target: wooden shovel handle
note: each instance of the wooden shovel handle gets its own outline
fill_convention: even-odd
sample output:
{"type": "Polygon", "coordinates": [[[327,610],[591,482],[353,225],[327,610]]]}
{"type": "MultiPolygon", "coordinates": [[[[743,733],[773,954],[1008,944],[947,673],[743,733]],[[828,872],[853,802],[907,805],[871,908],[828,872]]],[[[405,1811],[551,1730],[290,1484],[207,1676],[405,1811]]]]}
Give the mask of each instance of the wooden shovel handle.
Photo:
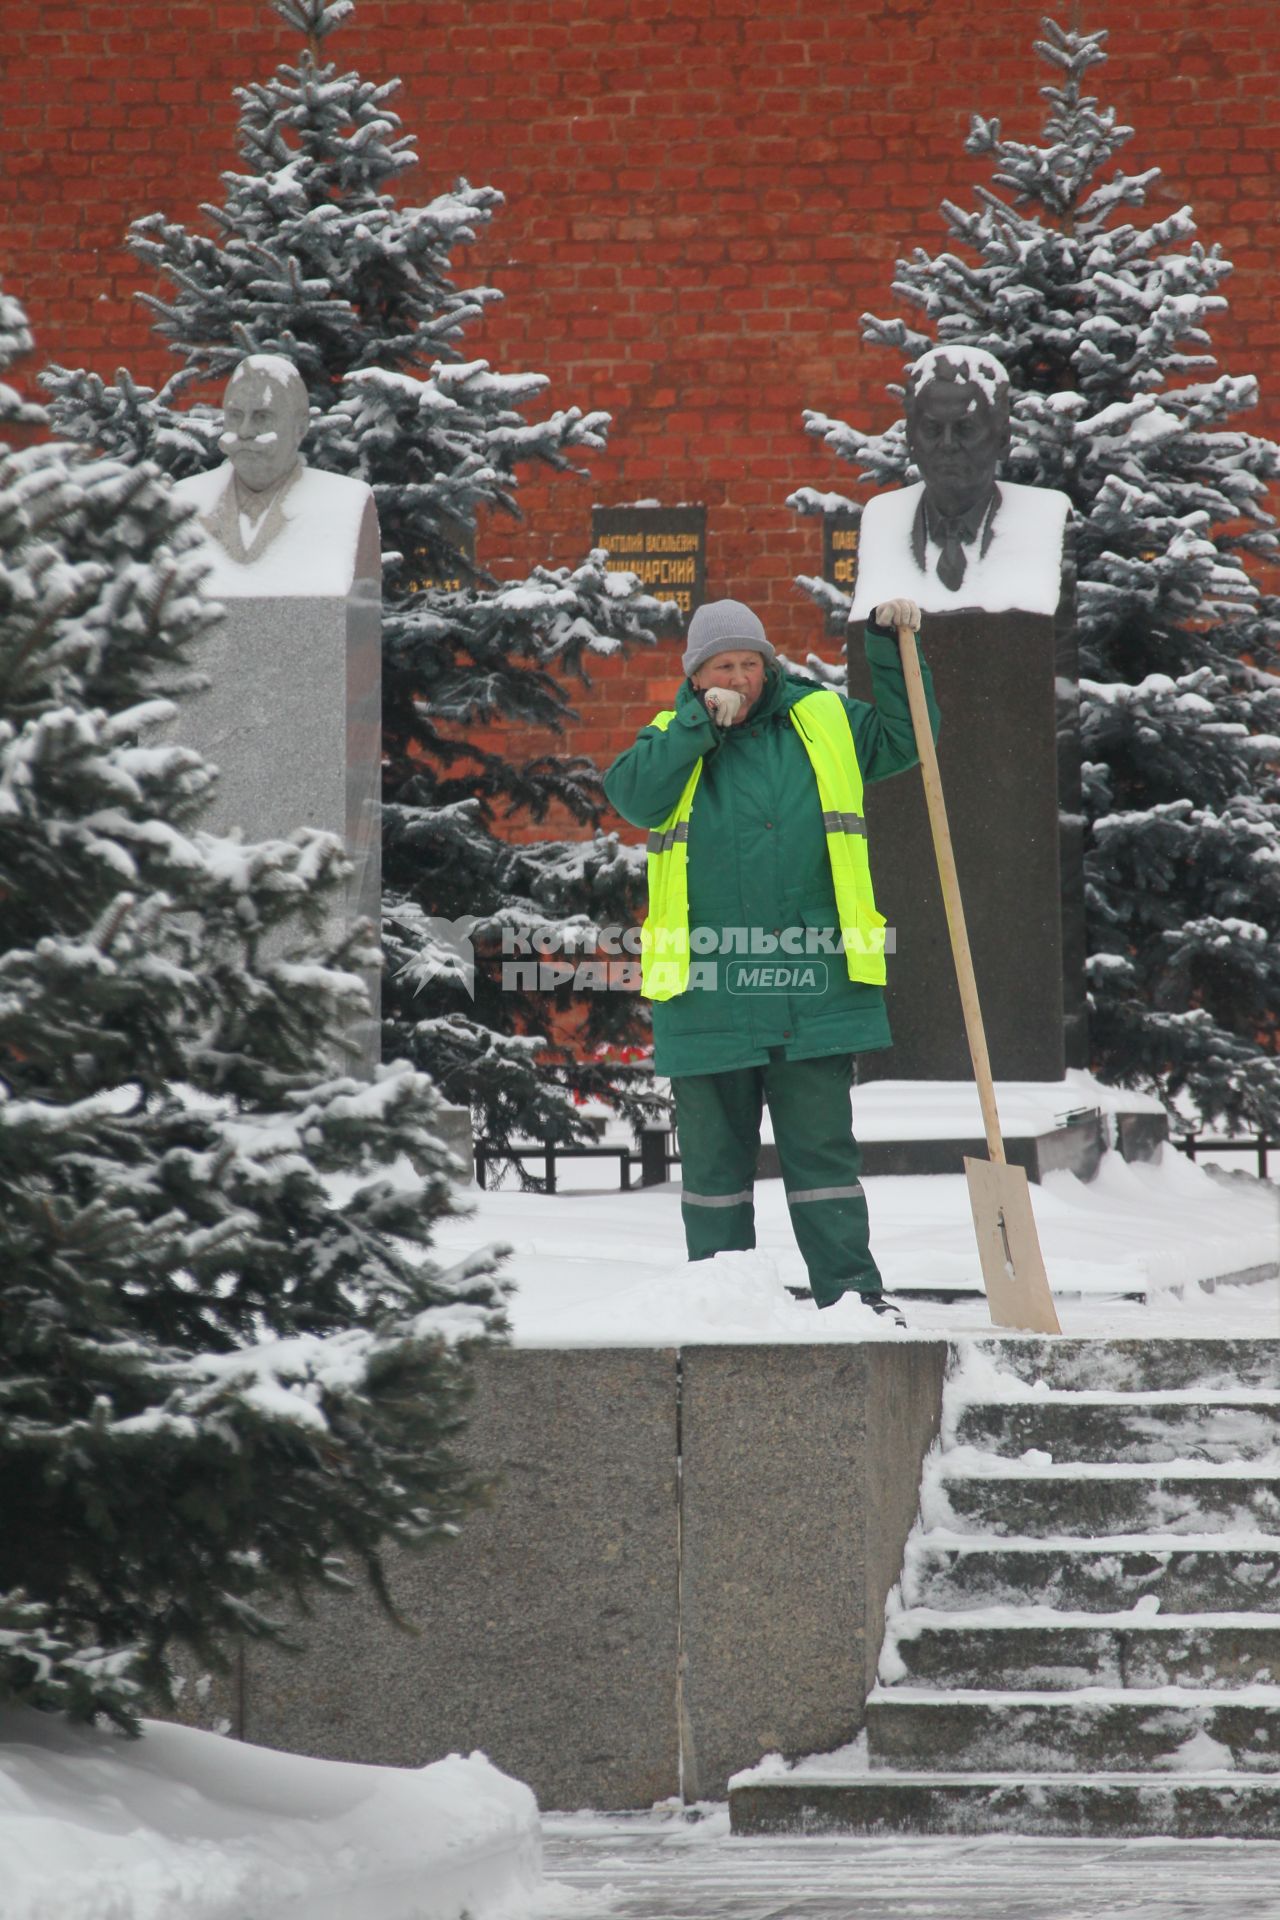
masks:
{"type": "Polygon", "coordinates": [[[913,629],[899,625],[898,640],[919,759],[967,1037],[980,1101],[990,1161],[1004,1165],[1005,1157],[988,1052],[937,757],[913,629]]]}

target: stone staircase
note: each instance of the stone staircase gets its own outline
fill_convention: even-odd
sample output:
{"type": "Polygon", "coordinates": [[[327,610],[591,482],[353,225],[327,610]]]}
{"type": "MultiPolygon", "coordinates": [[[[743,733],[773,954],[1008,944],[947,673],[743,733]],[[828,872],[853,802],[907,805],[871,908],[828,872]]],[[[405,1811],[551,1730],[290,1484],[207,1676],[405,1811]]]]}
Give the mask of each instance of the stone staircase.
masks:
{"type": "Polygon", "coordinates": [[[920,1518],[906,1548],[901,1587],[889,1613],[878,1683],[867,1700],[865,1746],[783,1771],[765,1765],[730,1785],[731,1821],[735,1832],[984,1833],[1280,1837],[1280,1340],[1056,1340],[988,1337],[958,1344],[945,1394],[941,1443],[925,1464],[920,1518]]]}

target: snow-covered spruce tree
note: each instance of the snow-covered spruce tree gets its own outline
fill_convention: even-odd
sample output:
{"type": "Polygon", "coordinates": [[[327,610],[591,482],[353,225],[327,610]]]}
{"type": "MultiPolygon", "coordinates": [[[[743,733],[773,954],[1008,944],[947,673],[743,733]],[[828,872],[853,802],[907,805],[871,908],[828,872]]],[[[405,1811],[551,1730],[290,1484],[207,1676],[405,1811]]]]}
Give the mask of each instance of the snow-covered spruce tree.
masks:
{"type": "MultiPolygon", "coordinates": [[[[0,372],[6,370],[16,361],[31,353],[34,344],[23,308],[19,302],[0,288],[0,372]]],[[[0,379],[0,424],[11,430],[15,426],[44,427],[47,423],[47,415],[41,406],[24,400],[15,388],[0,379]]]]}
{"type": "MultiPolygon", "coordinates": [[[[166,1701],[175,1642],[217,1665],[233,1637],[274,1635],[283,1601],[343,1580],[340,1555],[383,1591],[379,1547],[451,1531],[478,1491],[456,1450],[467,1386],[467,1343],[503,1325],[489,1258],[439,1273],[426,1253],[432,1221],[452,1210],[431,1082],[402,1060],[361,1081],[340,1070],[340,1036],[366,1004],[358,973],[367,931],[326,952],[316,928],[347,867],[339,841],[311,831],[258,846],[207,835],[196,824],[212,775],[193,752],[156,734],[175,708],[159,692],[191,671],[183,655],[211,619],[189,523],[156,470],[50,442],[0,454],[0,1515],[0,1696],[133,1725],[142,1706],[166,1701]]],[[[25,334],[12,301],[0,306],[0,375],[25,334]]]]}
{"type": "MultiPolygon", "coordinates": [[[[575,569],[536,569],[528,579],[500,586],[475,559],[478,516],[514,513],[520,467],[568,468],[577,452],[603,447],[608,417],[571,408],[534,421],[525,416],[548,384],[542,375],[502,375],[462,355],[462,337],[498,294],[454,285],[450,253],[472,239],[502,203],[498,192],[461,183],[424,206],[399,204],[390,191],[418,159],[389,103],[400,83],[372,84],[326,60],[327,39],[352,11],[352,0],[271,0],[276,13],[306,40],[295,64],[282,64],[269,81],[239,90],[241,171],[223,174],[224,203],[206,208],[207,236],[153,215],[134,223],[131,247],[173,287],[171,298],[145,297],[182,366],[160,391],[57,370],[50,381],[58,430],[129,460],[151,457],[176,478],[217,463],[215,414],[175,404],[200,381],[224,378],[248,351],[281,352],[300,368],[317,416],[303,452],[314,465],[367,480],[376,494],[384,547],[384,1051],[405,1053],[434,1077],[446,1098],[478,1109],[489,1137],[503,1141],[517,1128],[564,1139],[582,1131],[567,1094],[608,1090],[608,1069],[547,1044],[549,1014],[570,998],[504,988],[497,952],[503,937],[544,929],[544,945],[633,918],[642,879],[640,854],[598,831],[587,841],[511,845],[494,830],[514,810],[540,820],[556,801],[584,825],[598,819],[603,803],[596,768],[580,757],[512,761],[488,722],[559,731],[571,713],[564,677],[629,640],[646,640],[670,613],[592,556],[575,569]],[[431,922],[463,919],[481,957],[469,1004],[454,942],[431,922]]],[[[636,1035],[634,996],[614,992],[583,995],[585,1046],[636,1035]]]]}
{"type": "MultiPolygon", "coordinates": [[[[1068,31],[1047,20],[1036,50],[1054,71],[1041,145],[1007,139],[998,121],[974,117],[966,148],[991,159],[994,187],[978,189],[973,211],[944,200],[942,215],[964,253],[915,251],[899,264],[893,290],[933,331],[866,314],[865,335],[908,363],[938,343],[982,346],[1004,363],[1015,390],[1010,480],[1065,490],[1076,507],[1091,1045],[1097,1072],[1114,1083],[1152,1087],[1171,1103],[1184,1094],[1203,1119],[1280,1128],[1280,1065],[1274,1052],[1280,1003],[1280,804],[1273,764],[1280,755],[1280,683],[1271,672],[1280,611],[1244,568],[1245,557],[1274,558],[1278,538],[1263,495],[1280,467],[1280,448],[1223,423],[1256,403],[1256,380],[1216,373],[1208,329],[1231,264],[1196,240],[1190,209],[1139,225],[1125,211],[1143,207],[1158,168],[1129,176],[1112,163],[1133,132],[1083,91],[1088,72],[1104,58],[1105,34],[1068,31]]],[[[873,435],[813,412],[806,425],[877,487],[912,480],[901,421],[873,435]]],[[[853,505],[838,496],[805,489],[792,503],[808,513],[853,505]]],[[[842,604],[833,588],[804,582],[826,606],[842,604]]]]}

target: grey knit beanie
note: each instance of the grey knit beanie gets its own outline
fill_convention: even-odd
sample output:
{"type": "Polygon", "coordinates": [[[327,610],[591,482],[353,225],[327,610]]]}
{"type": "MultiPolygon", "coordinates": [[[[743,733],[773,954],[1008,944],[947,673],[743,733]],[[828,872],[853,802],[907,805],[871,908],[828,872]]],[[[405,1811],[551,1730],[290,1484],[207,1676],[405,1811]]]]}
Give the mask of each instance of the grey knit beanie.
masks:
{"type": "Polygon", "coordinates": [[[761,653],[767,665],[775,663],[776,655],[759,617],[745,605],[730,598],[705,603],[695,611],[690,621],[682,663],[686,675],[691,675],[708,660],[722,651],[747,650],[761,653]]]}

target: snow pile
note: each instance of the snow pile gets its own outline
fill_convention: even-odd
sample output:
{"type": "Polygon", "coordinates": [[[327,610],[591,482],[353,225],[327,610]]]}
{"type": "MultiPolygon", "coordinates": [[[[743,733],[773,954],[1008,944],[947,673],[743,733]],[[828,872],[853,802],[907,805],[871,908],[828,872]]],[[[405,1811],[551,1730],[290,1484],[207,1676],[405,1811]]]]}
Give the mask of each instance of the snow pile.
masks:
{"type": "MultiPolygon", "coordinates": [[[[677,1183],[619,1193],[611,1161],[562,1162],[555,1195],[524,1194],[511,1187],[474,1193],[475,1212],[438,1223],[434,1242],[441,1258],[461,1257],[485,1238],[511,1247],[504,1271],[517,1288],[509,1305],[515,1343],[521,1346],[634,1346],[774,1342],[818,1343],[905,1337],[852,1300],[822,1312],[786,1291],[807,1284],[780,1179],[756,1182],[756,1250],[687,1263],[677,1183]]],[[[1091,1183],[1060,1172],[1030,1190],[1040,1241],[1065,1332],[1080,1335],[1274,1335],[1280,1328],[1280,1293],[1274,1278],[1202,1292],[1201,1285],[1231,1275],[1275,1274],[1280,1248],[1280,1201],[1272,1184],[1204,1169],[1166,1147],[1161,1162],[1129,1164],[1110,1152],[1091,1183]]],[[[866,1178],[873,1246],[888,1289],[902,1298],[911,1331],[933,1337],[979,1332],[990,1327],[965,1178],[959,1175],[866,1178]],[[945,1289],[969,1296],[947,1301],[919,1297],[945,1289]]]]}
{"type": "MultiPolygon", "coordinates": [[[[1085,1184],[1066,1171],[1046,1175],[1033,1202],[1054,1289],[1067,1293],[1096,1291],[1100,1273],[1117,1292],[1153,1297],[1210,1280],[1265,1269],[1274,1273],[1280,1249],[1280,1216],[1275,1188],[1244,1175],[1216,1176],[1166,1148],[1160,1163],[1125,1163],[1117,1153],[1107,1155],[1093,1181],[1085,1184]]],[[[1275,1315],[1270,1326],[1254,1332],[1275,1331],[1275,1315]]]]}
{"type": "Polygon", "coordinates": [[[288,1920],[519,1920],[533,1905],[541,1873],[537,1806],[530,1789],[494,1770],[482,1755],[454,1756],[417,1771],[322,1761],[262,1749],[185,1728],[150,1722],[141,1741],[69,1724],[60,1718],[12,1708],[0,1714],[0,1910],[5,1920],[288,1920]]]}
{"type": "Polygon", "coordinates": [[[757,1763],[736,1773],[729,1781],[729,1788],[768,1783],[786,1778],[822,1779],[833,1776],[843,1779],[868,1772],[870,1766],[868,1734],[865,1727],[851,1742],[829,1752],[805,1756],[790,1761],[777,1750],[763,1755],[757,1763]]]}
{"type": "MultiPolygon", "coordinates": [[[[592,1263],[592,1284],[556,1286],[516,1295],[513,1303],[516,1344],[531,1346],[640,1345],[658,1347],[696,1343],[727,1344],[847,1342],[851,1339],[900,1339],[911,1337],[851,1299],[821,1313],[811,1301],[795,1299],[782,1279],[797,1287],[808,1285],[803,1268],[784,1265],[767,1250],[723,1253],[710,1260],[687,1262],[678,1256],[654,1271],[623,1266],[616,1251],[592,1263]]],[[[512,1262],[512,1273],[518,1276],[522,1265],[517,1255],[512,1262]]]]}
{"type": "MultiPolygon", "coordinates": [[[[983,1139],[985,1130],[976,1083],[968,1080],[927,1082],[888,1078],[857,1085],[853,1095],[856,1136],[861,1140],[983,1139]]],[[[1149,1094],[1106,1086],[1089,1072],[1069,1068],[1061,1081],[1002,1081],[995,1087],[1004,1138],[1052,1134],[1072,1114],[1096,1108],[1113,1137],[1116,1115],[1142,1113],[1158,1116],[1165,1111],[1160,1101],[1149,1094]]],[[[766,1110],[761,1137],[772,1139],[770,1117],[766,1110]]]]}

